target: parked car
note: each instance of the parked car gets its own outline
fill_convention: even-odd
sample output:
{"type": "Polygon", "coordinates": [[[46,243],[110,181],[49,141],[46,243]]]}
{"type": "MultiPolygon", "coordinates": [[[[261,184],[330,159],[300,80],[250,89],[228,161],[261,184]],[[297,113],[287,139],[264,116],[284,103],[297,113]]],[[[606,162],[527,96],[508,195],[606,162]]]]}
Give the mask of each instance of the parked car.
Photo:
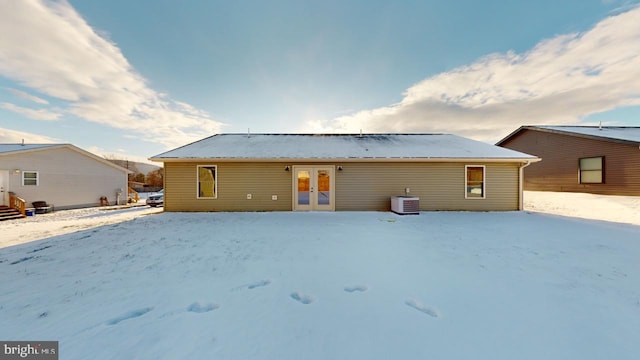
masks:
{"type": "Polygon", "coordinates": [[[164,196],[163,189],[158,192],[148,196],[146,200],[146,204],[152,207],[161,206],[163,206],[164,196]]]}

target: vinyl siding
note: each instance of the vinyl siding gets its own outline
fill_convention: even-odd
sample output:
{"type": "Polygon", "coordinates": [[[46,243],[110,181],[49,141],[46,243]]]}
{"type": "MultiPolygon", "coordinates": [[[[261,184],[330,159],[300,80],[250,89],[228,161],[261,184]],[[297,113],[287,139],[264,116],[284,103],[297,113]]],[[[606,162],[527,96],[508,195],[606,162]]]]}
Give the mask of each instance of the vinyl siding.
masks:
{"type": "MultiPolygon", "coordinates": [[[[410,195],[420,197],[420,210],[463,210],[486,211],[517,210],[519,202],[518,183],[519,164],[493,163],[489,164],[479,163],[364,163],[330,164],[342,166],[342,171],[335,170],[336,211],[361,210],[390,210],[390,196],[405,194],[405,188],[410,187],[410,195]],[[486,165],[485,180],[486,199],[465,199],[465,165],[486,165]]],[[[284,171],[285,166],[304,165],[308,163],[257,163],[196,162],[190,163],[165,163],[165,211],[292,211],[292,171],[284,171]],[[197,165],[217,165],[218,199],[196,199],[197,165]],[[272,195],[278,195],[278,201],[271,200],[272,195]],[[245,198],[248,193],[252,194],[252,200],[245,198]]]]}
{"type": "Polygon", "coordinates": [[[500,146],[532,154],[542,158],[541,162],[533,164],[525,168],[524,185],[524,190],[548,191],[584,192],[588,193],[618,195],[640,195],[640,151],[637,146],[610,141],[593,139],[530,129],[524,129],[500,146]],[[598,157],[604,155],[604,184],[580,184],[578,176],[580,158],[598,157]]]}
{"type": "Polygon", "coordinates": [[[77,208],[100,205],[100,196],[106,196],[111,204],[116,203],[116,189],[122,189],[121,204],[125,204],[127,197],[127,175],[124,169],[120,170],[105,164],[68,148],[57,148],[5,156],[0,157],[0,169],[20,169],[21,173],[17,174],[11,171],[9,177],[9,190],[26,200],[28,208],[33,201],[45,201],[54,206],[56,210],[62,209],[77,208]],[[39,175],[39,186],[22,186],[22,171],[37,171],[39,175]]]}
{"type": "Polygon", "coordinates": [[[476,211],[511,210],[518,210],[518,164],[449,163],[402,163],[384,164],[363,163],[345,165],[342,171],[336,174],[336,210],[390,210],[390,196],[405,195],[405,187],[410,189],[409,195],[420,197],[420,210],[472,210],[476,211]],[[465,165],[486,165],[485,180],[486,199],[465,199],[465,165]]]}
{"type": "Polygon", "coordinates": [[[290,211],[292,207],[292,172],[284,170],[285,166],[290,164],[278,163],[229,163],[200,162],[196,163],[165,163],[165,190],[164,211],[290,211]],[[197,199],[197,165],[217,165],[217,172],[216,177],[218,194],[216,199],[197,199]],[[278,199],[272,201],[272,195],[276,195],[278,199]],[[247,199],[247,194],[251,194],[252,199],[247,199]]]}

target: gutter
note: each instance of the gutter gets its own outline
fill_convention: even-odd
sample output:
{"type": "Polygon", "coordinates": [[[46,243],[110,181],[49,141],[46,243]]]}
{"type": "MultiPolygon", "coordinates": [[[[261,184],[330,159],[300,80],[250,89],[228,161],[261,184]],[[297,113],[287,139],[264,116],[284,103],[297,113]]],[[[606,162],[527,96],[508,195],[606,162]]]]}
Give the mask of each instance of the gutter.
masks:
{"type": "Polygon", "coordinates": [[[256,162],[261,163],[305,163],[309,164],[316,163],[363,163],[367,162],[390,163],[461,163],[528,163],[540,161],[540,159],[534,158],[498,158],[468,157],[464,158],[446,157],[389,157],[385,158],[381,157],[361,157],[329,158],[291,158],[287,157],[277,158],[202,158],[197,157],[191,158],[165,158],[151,157],[149,161],[169,163],[192,163],[196,162],[209,163],[227,163],[231,162],[244,163],[256,162]]]}
{"type": "Polygon", "coordinates": [[[519,210],[522,211],[523,209],[523,186],[524,168],[532,164],[532,161],[527,161],[519,167],[519,210]]]}

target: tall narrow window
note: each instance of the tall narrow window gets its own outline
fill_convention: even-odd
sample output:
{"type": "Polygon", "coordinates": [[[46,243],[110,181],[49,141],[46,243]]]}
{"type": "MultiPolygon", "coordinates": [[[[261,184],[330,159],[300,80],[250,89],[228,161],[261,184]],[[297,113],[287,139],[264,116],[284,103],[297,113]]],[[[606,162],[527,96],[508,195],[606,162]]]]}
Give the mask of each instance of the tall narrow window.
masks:
{"type": "Polygon", "coordinates": [[[35,186],[39,185],[39,175],[37,171],[23,171],[22,182],[24,187],[25,186],[35,186]]]}
{"type": "Polygon", "coordinates": [[[465,187],[466,191],[465,198],[477,198],[481,199],[485,198],[485,166],[476,166],[468,165],[465,166],[466,176],[466,180],[465,187]]]}
{"type": "Polygon", "coordinates": [[[591,184],[604,183],[604,157],[594,157],[590,158],[583,158],[579,159],[579,182],[583,184],[591,184]]]}
{"type": "Polygon", "coordinates": [[[318,205],[330,205],[331,195],[331,186],[330,188],[331,180],[331,176],[328,170],[317,170],[317,201],[318,205]]]}
{"type": "Polygon", "coordinates": [[[310,172],[307,170],[297,170],[297,189],[298,195],[297,197],[298,201],[298,205],[310,205],[310,172]]]}
{"type": "Polygon", "coordinates": [[[198,191],[198,198],[217,198],[217,167],[214,165],[198,165],[198,177],[197,181],[198,191]]]}

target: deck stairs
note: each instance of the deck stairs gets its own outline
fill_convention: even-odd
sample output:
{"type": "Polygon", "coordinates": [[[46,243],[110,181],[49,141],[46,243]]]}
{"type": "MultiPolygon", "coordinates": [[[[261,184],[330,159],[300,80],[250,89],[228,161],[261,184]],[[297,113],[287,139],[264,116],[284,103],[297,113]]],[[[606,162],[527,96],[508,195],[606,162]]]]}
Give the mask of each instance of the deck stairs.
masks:
{"type": "Polygon", "coordinates": [[[21,219],[25,217],[25,216],[21,214],[19,210],[6,206],[0,205],[0,221],[16,219],[21,219]]]}

